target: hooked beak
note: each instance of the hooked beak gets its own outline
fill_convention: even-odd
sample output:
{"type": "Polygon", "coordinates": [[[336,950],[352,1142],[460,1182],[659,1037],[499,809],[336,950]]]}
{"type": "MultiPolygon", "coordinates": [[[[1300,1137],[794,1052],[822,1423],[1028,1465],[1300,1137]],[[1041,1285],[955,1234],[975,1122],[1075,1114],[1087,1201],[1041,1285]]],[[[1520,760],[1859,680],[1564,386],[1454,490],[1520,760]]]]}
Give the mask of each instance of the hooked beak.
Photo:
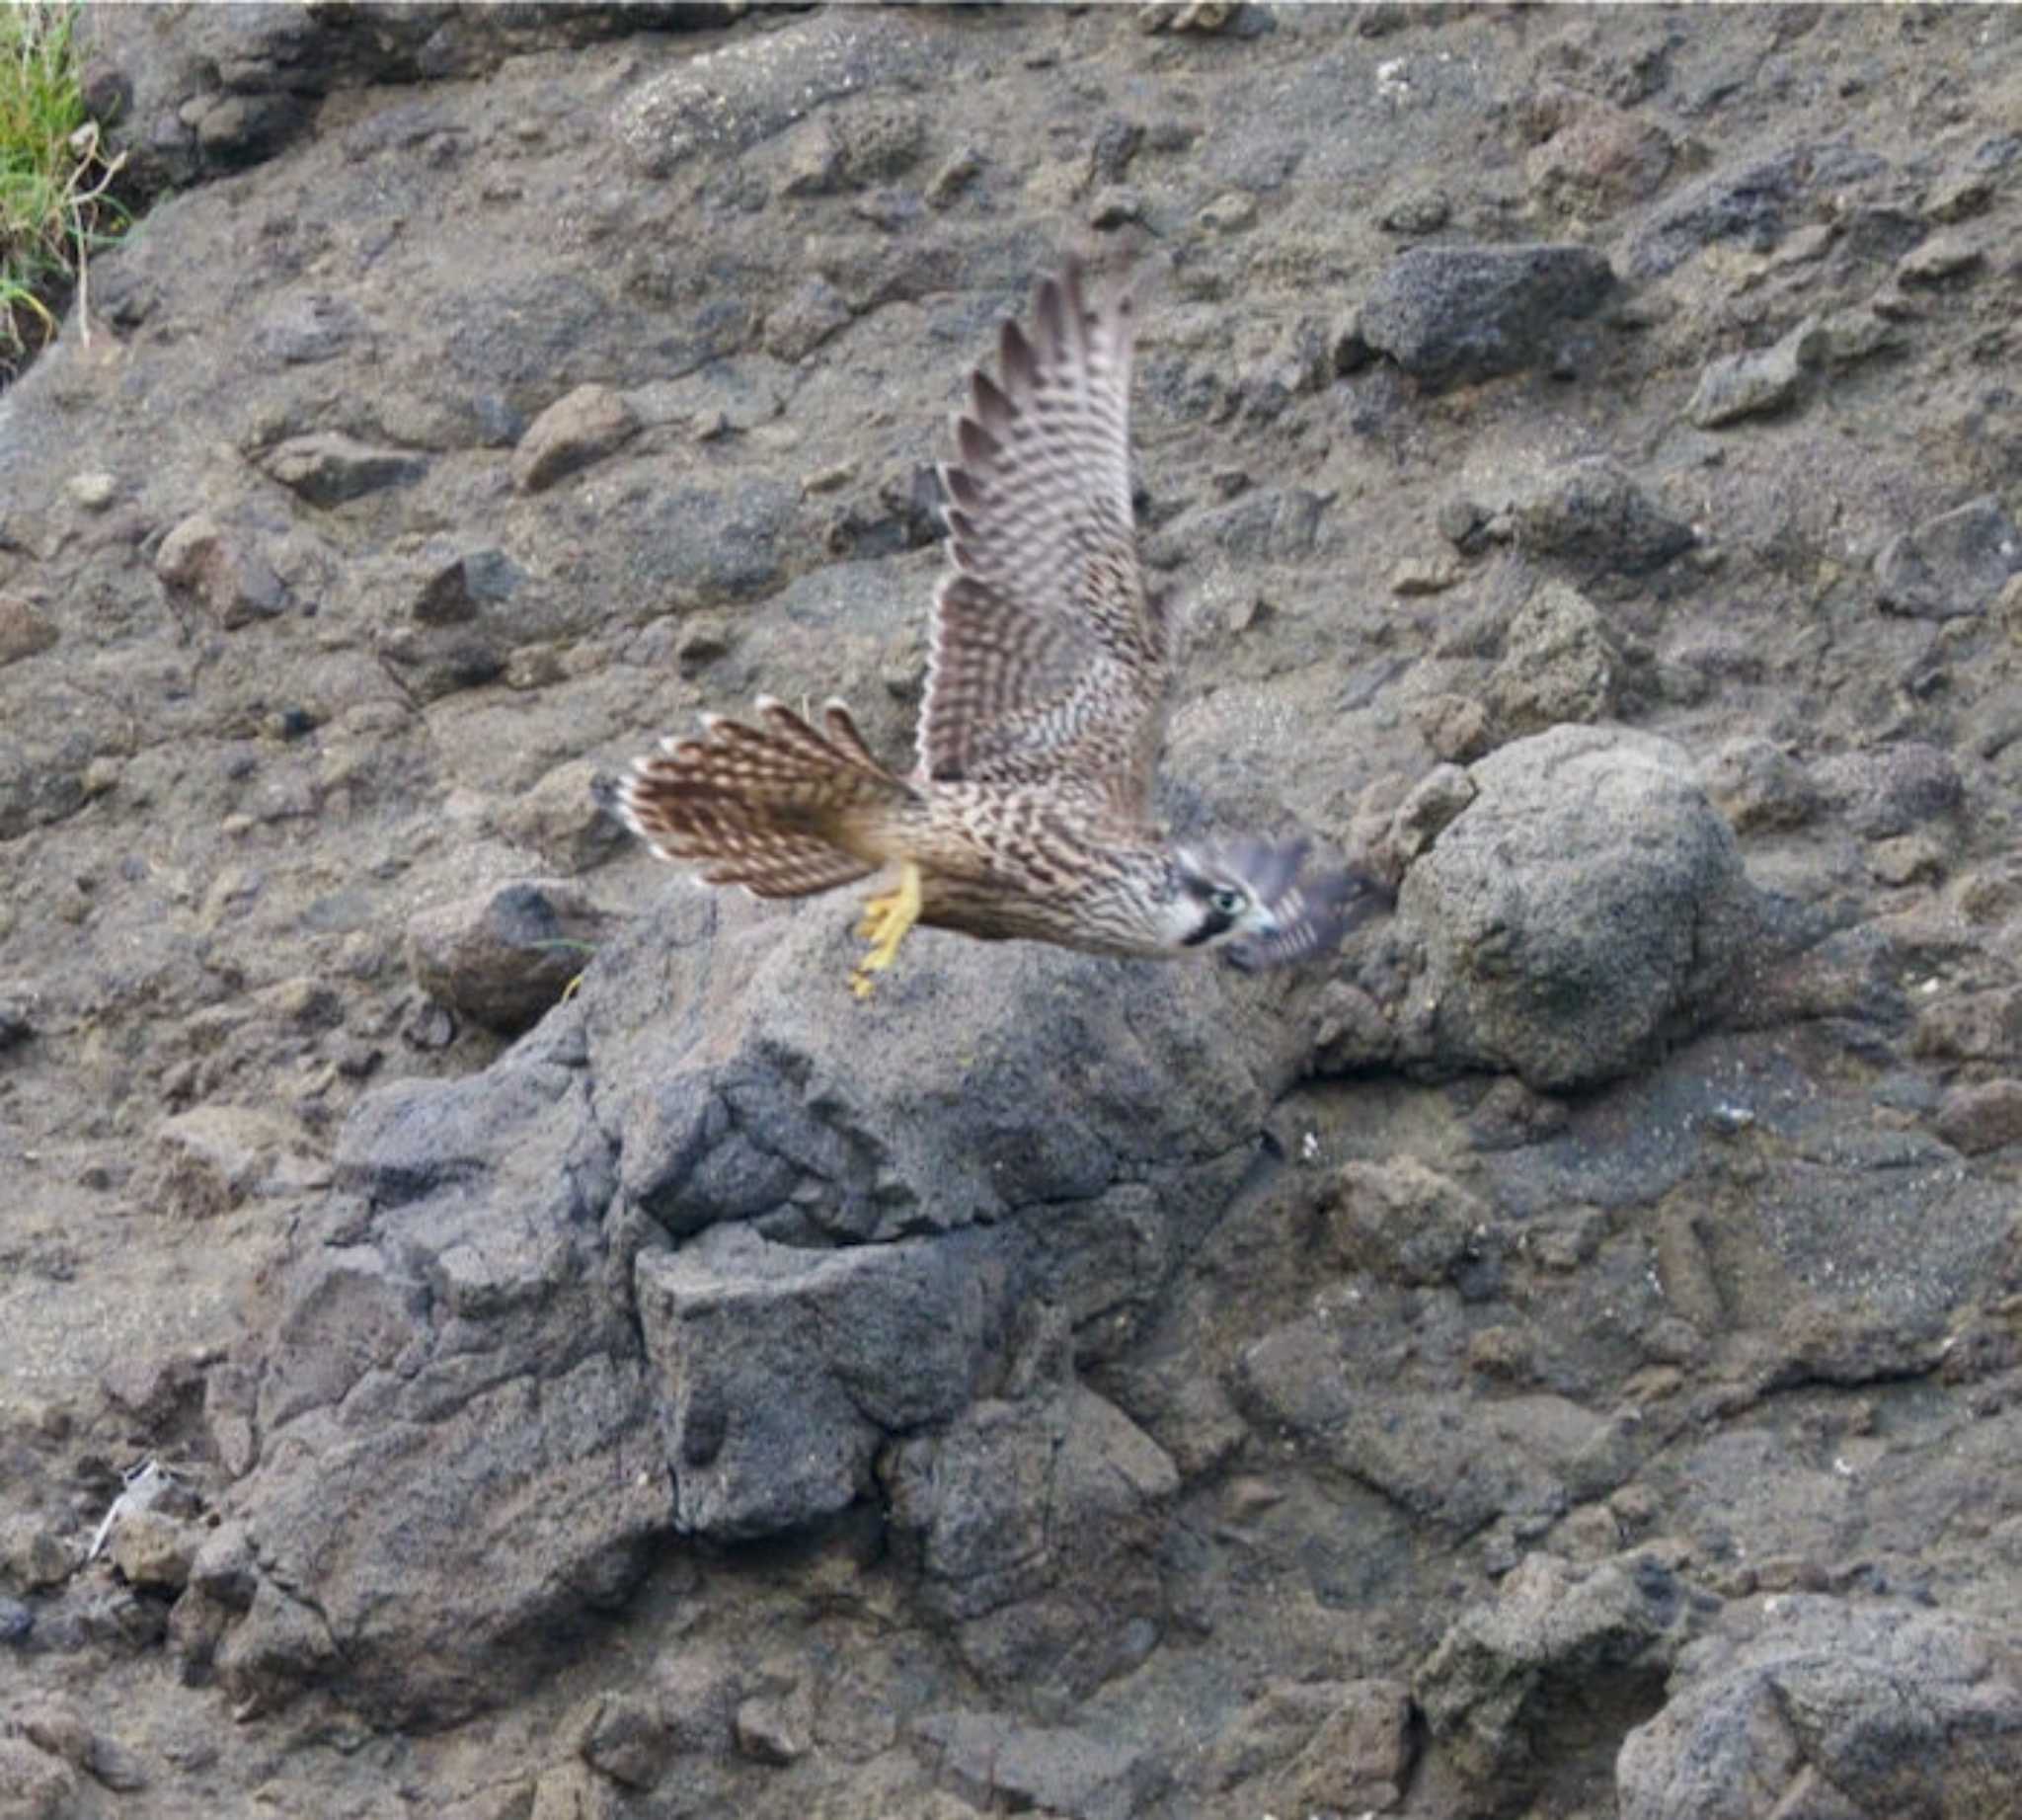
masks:
{"type": "Polygon", "coordinates": [[[1394,903],[1394,892],[1371,873],[1352,866],[1322,871],[1300,882],[1298,873],[1309,846],[1298,839],[1281,848],[1253,847],[1247,872],[1267,916],[1260,930],[1224,950],[1231,965],[1248,972],[1331,956],[1349,930],[1394,903]]]}

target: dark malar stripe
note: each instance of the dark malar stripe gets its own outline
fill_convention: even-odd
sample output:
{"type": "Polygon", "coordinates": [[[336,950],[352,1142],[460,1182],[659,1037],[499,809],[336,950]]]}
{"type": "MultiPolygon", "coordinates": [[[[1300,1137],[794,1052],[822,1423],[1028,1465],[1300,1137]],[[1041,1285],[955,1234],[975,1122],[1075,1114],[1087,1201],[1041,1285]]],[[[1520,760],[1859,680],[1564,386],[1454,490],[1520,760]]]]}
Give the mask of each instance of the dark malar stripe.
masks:
{"type": "Polygon", "coordinates": [[[1236,919],[1233,914],[1210,908],[1205,920],[1199,928],[1182,939],[1184,946],[1200,945],[1228,930],[1236,919]]]}

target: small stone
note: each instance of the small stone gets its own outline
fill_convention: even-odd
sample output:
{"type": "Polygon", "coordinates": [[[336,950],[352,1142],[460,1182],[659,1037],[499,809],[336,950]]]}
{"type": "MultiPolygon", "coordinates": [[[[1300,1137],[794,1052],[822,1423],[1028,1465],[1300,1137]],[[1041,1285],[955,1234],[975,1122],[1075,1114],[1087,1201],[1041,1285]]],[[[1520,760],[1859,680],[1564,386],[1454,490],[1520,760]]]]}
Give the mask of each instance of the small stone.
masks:
{"type": "Polygon", "coordinates": [[[605,812],[599,799],[599,786],[608,787],[609,777],[594,761],[578,758],[549,771],[527,792],[511,800],[500,813],[498,823],[502,833],[538,854],[544,864],[563,876],[577,876],[597,866],[625,847],[630,838],[622,825],[605,812]]]}
{"type": "Polygon", "coordinates": [[[1567,121],[1525,156],[1527,187],[1544,207],[1594,222],[1654,194],[1670,172],[1676,151],[1670,135],[1646,117],[1594,102],[1575,105],[1567,121]]]}
{"type": "Polygon", "coordinates": [[[2022,989],[1996,989],[1958,993],[1918,1007],[1910,1039],[1910,1053],[1918,1057],[1960,1062],[2010,1061],[2022,1054],[2022,989]]]}
{"type": "Polygon", "coordinates": [[[1512,620],[1505,637],[1505,655],[1488,680],[1487,703],[1493,722],[1507,738],[1536,732],[1564,722],[1591,723],[1608,717],[1614,705],[1621,659],[1609,629],[1594,604],[1565,583],[1550,581],[1539,587],[1512,620]]]}
{"type": "Polygon", "coordinates": [[[589,1701],[589,1709],[579,1718],[579,1754],[594,1769],[631,1788],[652,1788],[665,1772],[671,1757],[673,1741],[655,1703],[627,1695],[601,1695],[589,1701]]]}
{"type": "Polygon", "coordinates": [[[1283,1487],[1270,1480],[1253,1475],[1239,1475],[1228,1482],[1223,1492],[1223,1510],[1228,1522],[1246,1526],[1267,1511],[1283,1503],[1287,1494],[1283,1487]]]}
{"type": "Polygon", "coordinates": [[[93,759],[85,768],[81,781],[86,797],[94,799],[109,793],[117,786],[123,770],[122,761],[111,756],[102,756],[93,759]]]}
{"type": "Polygon", "coordinates": [[[0,1527],[0,1569],[20,1590],[30,1592],[43,1591],[61,1585],[79,1565],[82,1549],[39,1518],[23,1515],[7,1519],[0,1527]]]}
{"type": "Polygon", "coordinates": [[[1401,254],[1380,277],[1359,311],[1361,339],[1409,373],[1433,383],[1469,383],[1542,363],[1558,354],[1568,321],[1593,314],[1615,284],[1607,260],[1588,247],[1572,245],[1443,245],[1415,247],[1401,254]]]}
{"type": "Polygon", "coordinates": [[[1450,217],[1451,205],[1448,196],[1441,190],[1436,188],[1410,192],[1384,206],[1377,215],[1377,224],[1386,231],[1407,236],[1422,236],[1434,233],[1444,226],[1450,217]]]}
{"type": "Polygon", "coordinates": [[[131,1586],[179,1593],[187,1585],[202,1535],[194,1526],[158,1510],[145,1509],[122,1513],[115,1525],[110,1542],[110,1554],[115,1565],[131,1586]]]}
{"type": "Polygon", "coordinates": [[[95,513],[105,511],[117,498],[117,484],[115,475],[104,471],[88,471],[72,475],[66,482],[66,490],[73,501],[80,509],[95,513]]]}
{"type": "Polygon", "coordinates": [[[834,115],[834,125],[847,178],[852,185],[887,184],[905,175],[918,162],[926,137],[926,116],[916,104],[888,92],[861,96],[834,115]]]}
{"type": "Polygon", "coordinates": [[[1466,571],[1453,557],[1442,557],[1401,560],[1392,571],[1390,579],[1391,591],[1402,598],[1434,594],[1449,590],[1464,579],[1466,571]]]}
{"type": "Polygon", "coordinates": [[[1589,457],[1540,475],[1512,500],[1509,514],[1511,534],[1525,553],[1618,574],[1639,575],[1661,568],[1695,545],[1691,527],[1664,514],[1630,475],[1605,457],[1589,457]]]}
{"type": "Polygon", "coordinates": [[[520,492],[536,493],[613,452],[638,434],[639,422],[623,398],[608,386],[592,383],[577,387],[544,410],[530,425],[512,457],[513,480],[520,492]]]}
{"type": "Polygon", "coordinates": [[[1434,845],[1439,831],[1456,818],[1474,798],[1475,786],[1459,763],[1443,762],[1436,766],[1411,792],[1398,808],[1391,823],[1390,837],[1393,850],[1405,859],[1414,858],[1434,845]]]}
{"type": "Polygon", "coordinates": [[[1410,1689],[1398,1682],[1366,1680],[1342,1684],[1337,1705],[1314,1731],[1283,1777],[1273,1780],[1273,1808],[1290,1814],[1313,1817],[1324,1813],[1362,1814],[1393,1810],[1400,1801],[1415,1754],[1410,1689]]]}
{"type": "Polygon", "coordinates": [[[34,1631],[35,1616],[33,1609],[18,1599],[0,1596],[0,1646],[19,1647],[29,1641],[34,1631]]]}
{"type": "Polygon", "coordinates": [[[180,522],[164,539],[154,560],[157,577],[172,589],[195,593],[222,629],[233,629],[284,610],[286,590],[270,562],[237,531],[229,531],[207,514],[198,514],[180,522]]]}
{"type": "Polygon", "coordinates": [[[1989,611],[1988,618],[2014,643],[2022,644],[2022,572],[2018,572],[2004,583],[1989,611]]]}
{"type": "Polygon", "coordinates": [[[1987,494],[1892,539],[1875,561],[1882,609],[1914,617],[1949,618],[1982,613],[1994,604],[2012,576],[2022,571],[2022,536],[1997,498],[1987,494]]]}
{"type": "Polygon", "coordinates": [[[833,195],[844,186],[843,148],[830,115],[824,111],[800,123],[787,136],[784,146],[785,166],[779,185],[779,195],[790,198],[833,195]]]}
{"type": "Polygon", "coordinates": [[[1455,764],[1466,764],[1488,752],[1493,742],[1488,713],[1482,702],[1472,697],[1443,693],[1425,699],[1415,713],[1422,734],[1439,759],[1455,764]]]}
{"type": "Polygon", "coordinates": [[[2022,1079],[2003,1077],[1954,1088],[1945,1095],[1933,1122],[1939,1137],[1964,1154],[1979,1154],[2022,1141],[2022,1079]]]}
{"type": "Polygon", "coordinates": [[[1456,495],[1444,501],[1437,511],[1435,522],[1439,534],[1463,553],[1472,553],[1480,548],[1483,542],[1482,532],[1491,514],[1476,500],[1456,495]]]}
{"type": "Polygon", "coordinates": [[[490,547],[463,553],[429,574],[410,604],[410,614],[417,625],[447,626],[475,621],[484,607],[498,605],[509,600],[526,579],[525,572],[502,550],[490,547]]]}
{"type": "Polygon", "coordinates": [[[1740,833],[1796,829],[1813,819],[1821,809],[1821,795],[1799,762],[1769,741],[1753,736],[1730,741],[1717,751],[1703,777],[1709,797],[1740,833]]]}
{"type": "Polygon", "coordinates": [[[27,1820],[64,1820],[79,1812],[80,1785],[71,1767],[54,1754],[43,1752],[26,1737],[0,1736],[0,1789],[6,1790],[7,1812],[27,1820]]]}
{"type": "Polygon", "coordinates": [[[1111,231],[1142,219],[1143,201],[1138,192],[1127,186],[1108,186],[1098,192],[1091,201],[1087,213],[1088,224],[1098,231],[1111,231]]]}
{"type": "Polygon", "coordinates": [[[1738,355],[1714,361],[1705,368],[1685,412],[1689,420],[1702,429],[1717,428],[1748,417],[1781,410],[1795,400],[1806,371],[1820,363],[1829,345],[1819,320],[1810,317],[1768,350],[1738,355]]]}
{"type": "Polygon", "coordinates": [[[1240,9],[1238,0],[1153,0],[1137,9],[1137,23],[1140,31],[1153,35],[1165,32],[1216,35],[1228,26],[1240,9]]]}
{"type": "Polygon", "coordinates": [[[804,495],[819,496],[838,491],[849,484],[857,472],[853,463],[838,462],[817,470],[803,479],[802,488],[804,495]]]}
{"type": "Polygon", "coordinates": [[[189,1221],[213,1219],[257,1198],[301,1192],[327,1182],[328,1174],[305,1132],[286,1114],[248,1107],[205,1103],[162,1120],[155,1132],[157,1190],[163,1209],[189,1221]]]}
{"type": "Polygon", "coordinates": [[[287,439],[265,453],[260,464],[268,475],[311,505],[328,509],[387,488],[415,485],[427,471],[425,459],[403,450],[373,447],[339,432],[322,432],[287,439]]]}
{"type": "Polygon", "coordinates": [[[1198,218],[1202,225],[1221,233],[1237,233],[1253,225],[1257,217],[1256,199],[1245,192],[1229,192],[1217,197],[1200,210],[1198,218]]]}
{"type": "Polygon", "coordinates": [[[1944,876],[1945,866],[1942,850],[1930,836],[1922,833],[1907,833],[1876,842],[1868,851],[1870,873],[1880,882],[1894,886],[1904,886],[1918,882],[1936,882],[1944,876]]]}
{"type": "Polygon", "coordinates": [[[1847,366],[1898,346],[1902,338],[1900,332],[1891,322],[1866,307],[1831,312],[1822,320],[1826,359],[1832,366],[1847,366]]]}
{"type": "Polygon", "coordinates": [[[1922,210],[1928,218],[1946,223],[1953,223],[1983,212],[1993,198],[1993,185],[1987,175],[1977,171],[1955,172],[1940,180],[1925,199],[1922,210]]]}
{"type": "Polygon", "coordinates": [[[58,628],[23,596],[0,592],[0,667],[37,655],[53,647],[58,641],[58,628]]]}
{"type": "Polygon", "coordinates": [[[1813,780],[1824,797],[1862,837],[1876,841],[1911,831],[1937,819],[1956,813],[1964,798],[1964,784],[1956,762],[1945,749],[1919,742],[1905,741],[1867,752],[1843,753],[1819,761],[1812,769],[1813,780]]]}
{"type": "Polygon", "coordinates": [[[1530,1377],[1533,1363],[1531,1346],[1525,1333],[1518,1327],[1505,1323],[1495,1323],[1477,1330],[1469,1338],[1467,1350],[1468,1369],[1481,1376],[1509,1383],[1522,1382],[1530,1377]]]}
{"type": "Polygon", "coordinates": [[[1933,284],[1977,270],[1985,261],[1985,248],[1980,234],[1947,227],[1933,234],[1900,261],[1897,270],[1899,280],[1906,284],[1933,284]]]}
{"type": "Polygon", "coordinates": [[[577,886],[562,880],[525,880],[418,912],[407,925],[406,962],[417,985],[433,1000],[493,1030],[516,1035],[537,1022],[591,962],[611,918],[577,886]]]}
{"type": "Polygon", "coordinates": [[[809,1743],[806,1727],[790,1715],[783,1701],[755,1696],[742,1701],[736,1711],[733,1734],[739,1753],[755,1762],[784,1767],[807,1754],[809,1743]]]}
{"type": "Polygon", "coordinates": [[[791,363],[801,360],[852,321],[851,310],[839,291],[818,275],[806,279],[766,316],[763,334],[764,349],[778,359],[791,363]]]}
{"type": "Polygon", "coordinates": [[[735,640],[731,622],[719,613],[703,612],[689,616],[682,621],[674,647],[677,667],[683,676],[692,677],[728,654],[734,647],[735,640]]]}
{"type": "Polygon", "coordinates": [[[928,204],[937,209],[946,209],[968,189],[982,170],[984,161],[980,152],[972,146],[965,146],[948,159],[935,173],[929,182],[925,194],[928,204]]]}

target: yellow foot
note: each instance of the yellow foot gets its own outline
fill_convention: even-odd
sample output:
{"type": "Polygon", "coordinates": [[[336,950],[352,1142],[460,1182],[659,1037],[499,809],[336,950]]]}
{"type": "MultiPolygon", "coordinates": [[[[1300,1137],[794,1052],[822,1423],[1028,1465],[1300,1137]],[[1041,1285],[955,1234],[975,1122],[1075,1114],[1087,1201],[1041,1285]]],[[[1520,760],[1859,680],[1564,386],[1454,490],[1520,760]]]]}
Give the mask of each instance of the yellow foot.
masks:
{"type": "Polygon", "coordinates": [[[875,975],[891,966],[902,939],[919,917],[922,903],[919,871],[916,864],[908,860],[902,864],[898,889],[872,897],[867,903],[856,933],[874,944],[854,969],[851,980],[852,989],[860,999],[869,998],[875,987],[875,975]]]}

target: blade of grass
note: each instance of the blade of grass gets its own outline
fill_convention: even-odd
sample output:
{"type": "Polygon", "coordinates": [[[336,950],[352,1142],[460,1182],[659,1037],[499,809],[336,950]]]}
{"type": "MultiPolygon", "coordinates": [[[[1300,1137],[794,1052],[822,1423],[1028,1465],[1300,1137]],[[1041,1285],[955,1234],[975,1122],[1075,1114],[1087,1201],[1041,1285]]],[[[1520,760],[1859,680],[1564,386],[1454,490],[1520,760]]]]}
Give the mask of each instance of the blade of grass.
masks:
{"type": "Polygon", "coordinates": [[[14,367],[57,333],[53,304],[72,288],[77,292],[79,332],[88,343],[88,269],[90,253],[125,225],[125,214],[107,193],[124,158],[108,156],[84,106],[75,51],[78,0],[0,0],[0,367],[14,367]]]}

